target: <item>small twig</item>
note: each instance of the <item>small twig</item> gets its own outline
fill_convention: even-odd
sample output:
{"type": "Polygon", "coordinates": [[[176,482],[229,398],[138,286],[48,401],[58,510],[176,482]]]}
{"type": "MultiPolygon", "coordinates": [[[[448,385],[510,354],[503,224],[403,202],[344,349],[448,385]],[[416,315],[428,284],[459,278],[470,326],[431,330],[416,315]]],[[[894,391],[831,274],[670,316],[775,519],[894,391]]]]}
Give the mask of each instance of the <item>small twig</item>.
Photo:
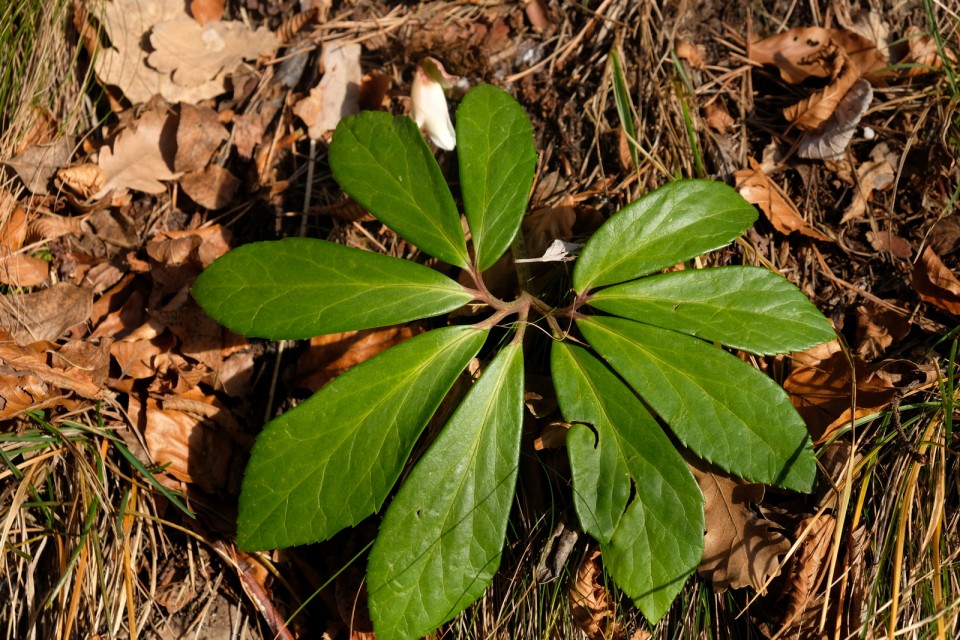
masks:
{"type": "Polygon", "coordinates": [[[915,463],[922,464],[927,464],[929,458],[925,453],[921,453],[913,448],[913,443],[908,437],[901,423],[900,405],[905,394],[918,384],[916,381],[906,387],[897,391],[891,400],[890,406],[891,420],[899,435],[900,441],[899,449],[906,452],[915,463]]]}

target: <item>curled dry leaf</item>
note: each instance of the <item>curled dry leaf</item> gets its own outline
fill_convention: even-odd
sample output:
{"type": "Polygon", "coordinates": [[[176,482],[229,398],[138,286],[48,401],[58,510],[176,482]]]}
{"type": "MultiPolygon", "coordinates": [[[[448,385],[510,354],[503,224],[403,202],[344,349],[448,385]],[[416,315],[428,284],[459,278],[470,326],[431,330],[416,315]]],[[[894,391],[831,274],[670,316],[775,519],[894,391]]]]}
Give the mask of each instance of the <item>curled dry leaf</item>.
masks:
{"type": "Polygon", "coordinates": [[[801,216],[796,207],[778,185],[764,173],[759,163],[752,156],[749,160],[749,167],[735,172],[736,188],[747,201],[758,206],[775,228],[782,233],[789,234],[795,232],[820,240],[830,240],[827,236],[811,228],[801,216]]]}
{"type": "Polygon", "coordinates": [[[324,45],[321,61],[323,76],[317,86],[312,89],[309,96],[299,101],[293,108],[295,114],[301,118],[308,126],[308,133],[311,139],[319,139],[326,133],[335,129],[341,118],[359,112],[359,93],[363,75],[360,64],[361,46],[358,42],[343,44],[334,42],[324,45]]]}
{"type": "MultiPolygon", "coordinates": [[[[148,452],[158,465],[165,465],[165,472],[180,482],[195,484],[208,493],[215,493],[226,487],[233,447],[231,439],[226,431],[208,419],[204,413],[166,408],[163,402],[152,397],[141,403],[132,393],[129,398],[128,410],[132,423],[142,426],[148,452]]],[[[183,396],[219,412],[225,410],[216,406],[214,398],[203,395],[195,389],[183,396]]],[[[173,489],[180,489],[176,482],[165,481],[165,475],[157,478],[173,489]]]]}
{"type": "Polygon", "coordinates": [[[96,345],[89,341],[70,341],[60,346],[48,341],[39,341],[22,346],[18,345],[10,334],[0,331],[0,419],[10,419],[22,410],[41,408],[50,400],[62,402],[62,398],[71,392],[83,398],[94,399],[99,397],[107,376],[109,361],[108,352],[110,341],[105,339],[96,345]]]}
{"type": "Polygon", "coordinates": [[[784,110],[784,117],[802,131],[812,131],[818,129],[828,121],[843,98],[859,78],[858,69],[851,62],[843,50],[833,44],[817,51],[805,60],[811,64],[815,62],[822,64],[831,71],[831,82],[828,86],[796,104],[784,110]]]}
{"type": "Polygon", "coordinates": [[[838,341],[834,340],[793,356],[794,366],[783,385],[797,411],[801,414],[814,441],[821,442],[827,439],[840,427],[849,423],[851,419],[874,413],[888,404],[895,391],[889,376],[883,375],[890,363],[884,362],[869,367],[860,357],[850,356],[856,368],[856,405],[852,407],[851,388],[853,377],[849,361],[838,341]]]}
{"type": "Polygon", "coordinates": [[[112,147],[101,148],[98,163],[105,176],[104,186],[92,197],[100,198],[113,189],[127,188],[146,193],[156,194],[164,192],[166,188],[160,180],[175,180],[179,176],[172,170],[176,152],[176,137],[174,129],[175,119],[168,113],[156,109],[145,113],[128,128],[121,131],[114,141],[112,147]]]}
{"type": "Polygon", "coordinates": [[[103,190],[106,183],[106,175],[104,171],[97,163],[85,163],[60,169],[57,173],[58,179],[71,191],[83,200],[88,200],[103,190]]]}
{"type": "Polygon", "coordinates": [[[912,254],[912,246],[908,240],[895,234],[889,229],[881,229],[876,232],[872,231],[868,231],[866,236],[871,245],[876,251],[888,253],[898,258],[906,260],[910,258],[912,254]]]}
{"type": "Polygon", "coordinates": [[[890,152],[885,142],[875,146],[871,151],[871,160],[863,163],[857,169],[857,175],[853,200],[844,213],[840,223],[843,223],[863,217],[866,211],[867,203],[871,200],[874,191],[882,191],[892,186],[895,176],[895,171],[893,165],[896,161],[896,155],[890,152]]]}
{"type": "Polygon", "coordinates": [[[701,69],[705,67],[704,51],[702,45],[696,45],[685,39],[678,36],[674,41],[674,47],[676,54],[680,59],[685,60],[693,69],[701,69]]]}
{"type": "MultiPolygon", "coordinates": [[[[924,33],[916,26],[911,26],[906,30],[905,35],[910,49],[906,59],[901,62],[913,65],[906,72],[907,76],[916,76],[931,73],[943,67],[944,62],[941,56],[935,39],[931,35],[924,33]]],[[[951,50],[944,48],[952,64],[957,62],[951,50]]]]}
{"type": "Polygon", "coordinates": [[[826,513],[818,516],[811,516],[800,521],[793,532],[800,540],[799,548],[788,562],[784,570],[785,578],[784,587],[778,599],[785,611],[782,618],[780,634],[791,629],[800,621],[800,617],[809,606],[825,576],[829,558],[829,551],[836,524],[835,516],[826,513]]]}
{"type": "Polygon", "coordinates": [[[0,330],[8,332],[18,344],[27,344],[44,340],[54,340],[61,336],[66,330],[89,319],[92,307],[92,290],[61,282],[35,293],[0,296],[0,330]]]}
{"type": "Polygon", "coordinates": [[[5,212],[0,215],[0,247],[13,251],[19,250],[24,244],[28,231],[28,218],[26,210],[18,204],[10,193],[0,188],[0,212],[5,212]]]}
{"type": "Polygon", "coordinates": [[[778,530],[779,526],[759,516],[750,508],[750,504],[759,504],[763,497],[763,486],[732,478],[718,471],[714,472],[699,463],[690,467],[705,498],[705,525],[704,554],[697,572],[700,576],[710,580],[717,591],[722,592],[729,588],[737,589],[748,586],[763,592],[769,579],[780,571],[780,557],[790,549],[790,543],[778,530]]]}
{"type": "Polygon", "coordinates": [[[960,281],[943,263],[939,257],[928,245],[924,250],[919,261],[914,265],[913,278],[913,286],[921,299],[954,315],[960,315],[960,281]]]}
{"type": "Polygon", "coordinates": [[[748,52],[750,60],[756,64],[777,66],[783,80],[792,84],[798,84],[810,78],[825,78],[834,76],[832,67],[817,59],[815,54],[832,43],[841,48],[856,69],[856,76],[874,74],[887,64],[887,59],[885,43],[877,47],[877,43],[851,30],[810,27],[806,28],[795,28],[750,44],[748,52]]]}
{"type": "Polygon", "coordinates": [[[704,107],[705,113],[704,120],[708,127],[721,134],[726,134],[736,123],[727,110],[722,101],[716,100],[709,103],[704,107]]]}
{"type": "Polygon", "coordinates": [[[576,626],[584,632],[590,640],[623,640],[626,636],[625,631],[616,619],[616,605],[606,590],[601,574],[599,550],[594,549],[584,557],[578,568],[575,579],[571,585],[568,593],[571,615],[576,626]]]}
{"type": "Polygon", "coordinates": [[[807,159],[838,160],[842,159],[862,117],[872,103],[873,89],[869,82],[863,79],[858,79],[838,102],[829,117],[814,130],[806,131],[799,143],[798,156],[807,159]]]}
{"type": "Polygon", "coordinates": [[[377,71],[373,71],[364,75],[361,81],[358,98],[359,108],[362,110],[378,110],[383,107],[385,98],[393,80],[391,76],[377,71]]]}
{"type": "Polygon", "coordinates": [[[857,308],[857,355],[865,360],[873,360],[882,356],[893,343],[902,340],[909,332],[911,327],[909,319],[891,310],[871,302],[867,302],[857,308]]]}
{"type": "Polygon", "coordinates": [[[147,59],[148,65],[162,73],[170,73],[174,84],[191,89],[216,83],[223,87],[224,79],[245,59],[254,59],[260,56],[272,54],[280,46],[276,36],[265,28],[253,30],[244,23],[236,21],[215,21],[202,25],[186,16],[180,16],[155,24],[150,34],[150,42],[154,49],[147,59]]]}

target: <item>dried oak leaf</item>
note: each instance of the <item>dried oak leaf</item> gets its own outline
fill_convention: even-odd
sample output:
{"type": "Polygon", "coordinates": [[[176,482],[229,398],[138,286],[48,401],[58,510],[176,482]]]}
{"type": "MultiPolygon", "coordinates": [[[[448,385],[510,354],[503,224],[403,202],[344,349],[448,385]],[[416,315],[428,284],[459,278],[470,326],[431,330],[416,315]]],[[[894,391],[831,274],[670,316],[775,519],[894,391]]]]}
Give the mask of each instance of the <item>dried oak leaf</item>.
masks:
{"type": "Polygon", "coordinates": [[[101,198],[113,189],[127,188],[146,193],[156,194],[164,192],[166,188],[160,180],[175,180],[179,176],[172,170],[176,151],[175,120],[170,114],[155,110],[146,112],[128,128],[121,131],[114,141],[112,147],[103,147],[100,152],[98,164],[105,174],[104,186],[92,197],[101,198]]]}
{"type": "Polygon", "coordinates": [[[118,87],[132,103],[146,102],[158,93],[171,102],[186,102],[193,103],[218,96],[226,90],[222,78],[193,87],[185,87],[175,84],[168,73],[161,72],[146,65],[148,52],[143,45],[147,35],[157,23],[184,16],[184,0],[113,0],[103,4],[103,10],[98,15],[109,38],[110,46],[101,48],[93,58],[95,71],[101,82],[118,87]]]}
{"type": "Polygon", "coordinates": [[[875,146],[871,151],[871,160],[863,163],[857,169],[856,187],[853,200],[844,213],[840,223],[862,218],[866,212],[867,203],[871,200],[874,191],[882,191],[892,186],[895,176],[895,170],[893,166],[896,162],[896,155],[890,152],[885,142],[875,146]]]}
{"type": "Polygon", "coordinates": [[[590,640],[623,640],[627,637],[625,631],[616,619],[616,603],[609,595],[602,578],[600,564],[600,551],[595,549],[584,557],[577,571],[575,579],[571,585],[568,593],[571,615],[576,626],[584,632],[590,640]]]}
{"type": "Polygon", "coordinates": [[[324,45],[321,61],[323,75],[319,83],[311,91],[309,96],[296,103],[293,110],[308,126],[308,134],[311,139],[319,139],[326,133],[335,129],[341,118],[359,112],[359,93],[363,76],[360,63],[361,47],[360,43],[328,43],[324,45]]]}
{"type": "Polygon", "coordinates": [[[60,169],[57,173],[57,178],[71,191],[84,200],[88,200],[102,191],[106,182],[106,176],[104,170],[97,164],[89,162],[60,169]]]}
{"type": "Polygon", "coordinates": [[[804,131],[817,130],[828,121],[843,98],[859,79],[858,69],[849,59],[843,50],[833,44],[821,49],[802,61],[819,62],[831,71],[830,75],[831,81],[829,85],[796,104],[783,110],[785,118],[798,128],[804,131]]]}
{"type": "Polygon", "coordinates": [[[800,157],[807,159],[838,160],[842,159],[862,117],[872,103],[873,89],[869,82],[861,78],[857,80],[836,104],[830,116],[814,130],[806,131],[800,141],[798,151],[800,157]]]}
{"type": "Polygon", "coordinates": [[[763,498],[763,486],[732,478],[721,473],[709,471],[699,463],[690,467],[705,498],[705,525],[704,554],[697,572],[700,576],[710,580],[717,592],[749,586],[762,591],[770,578],[780,571],[780,557],[790,549],[790,543],[778,530],[778,525],[759,516],[750,508],[750,504],[758,504],[763,498]]]}
{"type": "Polygon", "coordinates": [[[955,315],[960,315],[960,281],[943,263],[933,250],[928,245],[924,250],[919,261],[915,264],[913,274],[913,286],[921,299],[955,315]]]}
{"type": "Polygon", "coordinates": [[[734,172],[737,190],[747,201],[758,206],[775,228],[782,233],[789,234],[796,232],[820,240],[830,240],[827,236],[812,228],[808,224],[801,216],[798,210],[781,188],[766,175],[758,162],[752,157],[748,159],[750,167],[734,172]]]}
{"type": "Polygon", "coordinates": [[[879,49],[875,42],[851,30],[811,27],[807,28],[794,28],[782,33],[751,43],[748,52],[749,59],[756,64],[776,66],[785,82],[797,84],[809,78],[827,78],[834,74],[830,66],[812,56],[831,43],[841,48],[856,69],[856,76],[874,74],[888,63],[884,42],[879,49]]]}
{"type": "Polygon", "coordinates": [[[211,83],[216,83],[223,87],[223,81],[243,60],[271,54],[278,48],[279,42],[272,32],[262,27],[254,31],[244,23],[236,21],[215,21],[202,25],[186,16],[181,16],[155,24],[151,32],[150,42],[154,49],[147,59],[148,64],[161,73],[170,73],[174,84],[188,88],[201,87],[211,83]]]}
{"type": "Polygon", "coordinates": [[[93,292],[88,288],[82,288],[65,282],[61,282],[35,293],[0,296],[0,330],[8,332],[18,344],[27,344],[43,340],[54,340],[61,336],[66,330],[89,319],[91,313],[93,292]]]}

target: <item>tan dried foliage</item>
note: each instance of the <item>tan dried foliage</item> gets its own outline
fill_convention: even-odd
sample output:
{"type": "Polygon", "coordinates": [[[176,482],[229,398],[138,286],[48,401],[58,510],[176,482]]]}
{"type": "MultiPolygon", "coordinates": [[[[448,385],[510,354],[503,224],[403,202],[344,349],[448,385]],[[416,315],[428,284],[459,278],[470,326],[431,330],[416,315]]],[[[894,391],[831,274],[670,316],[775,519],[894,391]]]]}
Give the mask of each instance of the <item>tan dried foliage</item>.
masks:
{"type": "Polygon", "coordinates": [[[933,249],[927,246],[914,266],[913,275],[913,287],[922,300],[950,313],[956,315],[960,315],[960,281],[943,263],[933,249]]]}
{"type": "Polygon", "coordinates": [[[173,166],[177,172],[186,172],[201,169],[208,165],[213,154],[228,137],[228,132],[219,119],[216,111],[208,107],[191,105],[185,103],[180,106],[176,137],[176,153],[173,166]]]}
{"type": "Polygon", "coordinates": [[[342,118],[355,113],[359,110],[359,93],[363,75],[360,63],[361,45],[357,43],[328,43],[324,47],[321,59],[323,75],[319,83],[311,91],[309,96],[301,100],[292,109],[308,126],[309,137],[315,140],[334,129],[342,118]]]}
{"type": "Polygon", "coordinates": [[[779,572],[781,556],[789,550],[790,544],[782,534],[777,531],[778,525],[757,515],[749,506],[759,504],[763,500],[764,486],[732,478],[718,471],[710,470],[702,462],[690,467],[705,498],[705,527],[704,552],[698,571],[699,576],[711,580],[716,591],[722,592],[729,588],[737,589],[748,586],[763,592],[769,579],[779,572]]]}
{"type": "Polygon", "coordinates": [[[795,28],[750,44],[748,52],[750,60],[756,64],[776,66],[785,82],[797,84],[811,78],[835,77],[835,68],[818,53],[832,44],[842,50],[844,55],[855,68],[855,76],[874,74],[887,64],[887,57],[885,43],[877,47],[877,43],[851,30],[811,27],[807,28],[795,28]]]}
{"type": "Polygon", "coordinates": [[[0,283],[21,288],[33,288],[49,281],[49,262],[20,253],[14,253],[5,247],[0,246],[0,283]]]}
{"type": "Polygon", "coordinates": [[[809,606],[824,578],[829,561],[829,551],[836,525],[836,518],[828,513],[802,519],[795,528],[794,534],[798,537],[803,536],[796,552],[790,559],[784,569],[787,580],[779,598],[784,609],[781,625],[781,633],[794,627],[809,606]]]}
{"type": "Polygon", "coordinates": [[[103,187],[92,197],[101,198],[113,189],[130,189],[152,194],[163,193],[166,188],[160,180],[175,180],[178,176],[173,169],[177,145],[175,127],[176,121],[170,113],[162,110],[150,110],[141,115],[130,127],[121,131],[114,141],[112,147],[105,146],[100,152],[98,164],[104,173],[105,181],[103,187]]]}
{"type": "Polygon", "coordinates": [[[870,154],[871,160],[865,162],[858,166],[856,172],[856,186],[853,200],[844,212],[840,223],[844,223],[864,217],[868,203],[872,200],[873,192],[886,190],[892,186],[895,176],[895,170],[893,165],[897,162],[896,154],[892,153],[886,143],[880,143],[873,148],[870,154]]]}
{"type": "Polygon", "coordinates": [[[600,550],[594,549],[584,557],[577,570],[575,579],[571,585],[568,594],[572,618],[577,627],[585,633],[590,640],[625,640],[626,635],[625,631],[616,619],[616,604],[612,600],[604,586],[600,564],[600,550]]]}
{"type": "Polygon", "coordinates": [[[859,357],[851,356],[856,372],[856,406],[852,406],[851,387],[853,376],[850,364],[838,341],[833,341],[794,355],[794,367],[783,385],[790,395],[792,403],[804,419],[812,438],[817,442],[828,439],[837,428],[849,423],[851,419],[874,413],[887,405],[895,392],[892,375],[899,373],[890,363],[881,363],[876,366],[869,366],[859,357]]]}
{"type": "Polygon", "coordinates": [[[50,287],[34,293],[20,294],[11,294],[0,296],[0,330],[9,333],[16,342],[23,345],[44,340],[55,340],[63,335],[70,328],[87,321],[91,315],[93,293],[91,289],[77,286],[64,282],[59,282],[50,287]]]}
{"type": "Polygon", "coordinates": [[[101,193],[106,183],[106,175],[104,171],[98,164],[89,162],[62,168],[57,171],[57,176],[63,185],[83,200],[88,200],[101,193]]]}
{"type": "MultiPolygon", "coordinates": [[[[917,76],[935,72],[944,67],[944,62],[940,54],[935,38],[931,35],[923,32],[917,26],[911,26],[906,31],[904,35],[908,42],[909,52],[906,59],[901,62],[914,65],[906,71],[906,76],[917,76]]],[[[943,48],[951,63],[957,63],[955,57],[950,49],[943,48]]]]}
{"type": "Polygon", "coordinates": [[[872,302],[867,302],[857,308],[856,312],[857,320],[857,342],[856,355],[868,361],[882,357],[890,346],[906,337],[912,327],[908,318],[887,308],[872,302]]]}
{"type": "Polygon", "coordinates": [[[148,397],[143,403],[131,394],[128,401],[128,412],[132,423],[142,428],[148,452],[156,464],[164,466],[164,473],[157,478],[171,489],[182,489],[180,485],[167,479],[167,475],[180,482],[196,484],[205,492],[214,493],[226,488],[233,450],[232,441],[225,429],[211,419],[225,411],[212,396],[204,396],[198,389],[192,389],[175,398],[156,399],[148,397]],[[181,408],[171,408],[167,405],[176,405],[181,408]],[[186,404],[183,400],[193,401],[186,404]]]}
{"type": "Polygon", "coordinates": [[[716,100],[707,104],[704,109],[705,113],[704,120],[708,127],[721,134],[725,134],[735,125],[735,121],[729,113],[722,101],[716,100]]]}
{"type": "Polygon", "coordinates": [[[194,202],[203,207],[212,210],[222,209],[232,202],[241,184],[239,179],[228,170],[216,164],[212,164],[200,169],[189,172],[180,178],[180,184],[183,190],[194,202]]]}
{"type": "Polygon", "coordinates": [[[71,136],[64,136],[51,143],[31,145],[22,150],[15,158],[4,163],[13,168],[29,191],[35,194],[45,194],[49,192],[53,177],[58,169],[69,162],[75,149],[75,142],[71,136]]]}
{"type": "Polygon", "coordinates": [[[226,77],[245,59],[249,60],[273,53],[280,46],[276,36],[266,28],[252,29],[243,22],[235,21],[213,21],[203,25],[184,15],[155,24],[150,33],[150,42],[154,49],[147,58],[148,65],[162,73],[169,73],[175,86],[193,89],[215,83],[222,88],[226,77]]]}
{"type": "Polygon", "coordinates": [[[685,60],[693,69],[702,69],[706,66],[704,48],[700,45],[695,44],[686,39],[677,36],[674,41],[674,47],[676,54],[680,59],[685,60]]]}
{"type": "Polygon", "coordinates": [[[775,228],[782,233],[789,234],[796,232],[820,240],[830,240],[827,236],[810,227],[784,191],[770,178],[766,175],[758,162],[752,157],[748,159],[749,167],[735,172],[736,188],[747,201],[758,206],[775,228]]]}
{"type": "Polygon", "coordinates": [[[912,256],[913,250],[911,243],[906,239],[893,233],[891,229],[881,229],[875,232],[871,230],[866,233],[867,240],[876,251],[881,252],[888,253],[897,258],[907,260],[912,256]]]}
{"type": "Polygon", "coordinates": [[[297,363],[296,372],[297,386],[312,391],[316,391],[348,369],[369,359],[391,347],[423,332],[423,328],[416,325],[406,325],[401,327],[390,327],[382,329],[371,329],[318,336],[310,339],[308,348],[300,357],[297,363]]]}
{"type": "Polygon", "coordinates": [[[831,82],[828,86],[796,104],[783,110],[785,118],[802,131],[813,131],[825,124],[834,113],[839,103],[859,78],[858,69],[849,59],[843,49],[832,45],[818,50],[813,54],[800,62],[810,64],[816,63],[821,64],[830,71],[831,82]]]}
{"type": "Polygon", "coordinates": [[[110,340],[104,340],[97,344],[87,341],[72,340],[61,345],[45,340],[19,345],[9,333],[0,331],[0,419],[9,419],[25,409],[39,409],[51,402],[60,402],[71,393],[83,398],[94,399],[99,398],[108,373],[110,340]]]}

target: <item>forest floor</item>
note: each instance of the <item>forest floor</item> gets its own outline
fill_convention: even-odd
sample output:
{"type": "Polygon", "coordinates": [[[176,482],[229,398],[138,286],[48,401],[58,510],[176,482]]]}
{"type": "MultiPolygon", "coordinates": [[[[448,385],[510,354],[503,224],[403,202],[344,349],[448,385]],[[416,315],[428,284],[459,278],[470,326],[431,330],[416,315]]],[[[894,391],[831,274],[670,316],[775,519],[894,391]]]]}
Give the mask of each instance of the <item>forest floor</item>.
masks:
{"type": "MultiPolygon", "coordinates": [[[[422,329],[420,325],[280,342],[241,338],[208,319],[188,295],[191,283],[216,257],[245,242],[306,235],[423,262],[417,251],[344,195],[329,172],[325,151],[340,113],[361,108],[408,114],[413,71],[429,55],[471,87],[484,81],[511,92],[532,121],[538,155],[536,179],[523,229],[528,256],[539,256],[554,239],[582,241],[620,207],[677,178],[708,178],[731,184],[762,213],[741,241],[704,258],[704,263],[766,266],[794,282],[834,324],[839,340],[803,353],[752,360],[786,388],[807,424],[821,460],[821,489],[811,497],[771,490],[723,503],[729,555],[691,578],[665,618],[652,628],[607,581],[582,535],[553,581],[535,580],[561,521],[575,529],[565,450],[555,440],[550,384],[531,390],[520,485],[500,572],[485,596],[433,636],[455,638],[956,638],[960,632],[960,448],[954,435],[957,317],[960,313],[960,88],[957,1],[694,2],[445,0],[396,3],[367,0],[22,0],[0,10],[0,178],[0,636],[7,638],[372,638],[363,600],[361,555],[378,528],[376,516],[324,543],[247,555],[235,547],[236,502],[247,454],[262,424],[302,401],[338,374],[422,329]],[[755,540],[777,545],[776,566],[757,568],[741,548],[755,540]],[[203,48],[202,26],[221,18],[217,55],[203,48]]],[[[456,155],[437,150],[443,172],[456,183],[456,155]]]]}

